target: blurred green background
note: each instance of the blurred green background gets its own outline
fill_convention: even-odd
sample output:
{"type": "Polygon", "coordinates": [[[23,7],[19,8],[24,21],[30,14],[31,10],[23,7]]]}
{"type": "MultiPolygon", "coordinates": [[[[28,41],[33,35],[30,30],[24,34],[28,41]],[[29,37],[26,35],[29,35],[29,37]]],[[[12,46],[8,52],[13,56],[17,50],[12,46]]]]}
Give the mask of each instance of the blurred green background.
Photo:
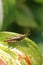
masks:
{"type": "Polygon", "coordinates": [[[9,31],[19,33],[24,34],[28,32],[29,32],[30,35],[28,35],[29,38],[36,42],[36,44],[38,44],[42,52],[42,57],[43,55],[43,0],[4,0],[2,1],[3,3],[3,16],[4,14],[3,20],[3,24],[1,30],[2,31],[9,31]]]}

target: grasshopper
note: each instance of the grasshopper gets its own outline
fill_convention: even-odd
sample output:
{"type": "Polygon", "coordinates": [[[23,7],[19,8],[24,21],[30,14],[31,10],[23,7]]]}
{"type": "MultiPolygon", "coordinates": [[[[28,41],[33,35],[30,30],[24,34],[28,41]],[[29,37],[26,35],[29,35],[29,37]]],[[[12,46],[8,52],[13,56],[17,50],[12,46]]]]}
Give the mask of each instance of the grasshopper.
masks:
{"type": "Polygon", "coordinates": [[[8,42],[8,43],[12,42],[16,42],[20,41],[26,37],[28,35],[24,34],[22,35],[10,38],[8,38],[5,40],[4,41],[4,42],[8,42]]]}

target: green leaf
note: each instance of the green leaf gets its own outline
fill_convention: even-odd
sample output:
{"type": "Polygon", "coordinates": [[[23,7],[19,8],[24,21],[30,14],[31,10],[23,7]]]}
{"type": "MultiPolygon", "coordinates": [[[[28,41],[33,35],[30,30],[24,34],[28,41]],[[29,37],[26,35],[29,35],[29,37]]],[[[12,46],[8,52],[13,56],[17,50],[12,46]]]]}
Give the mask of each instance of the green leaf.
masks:
{"type": "Polygon", "coordinates": [[[33,41],[37,43],[37,46],[38,44],[41,50],[42,56],[42,65],[43,63],[43,31],[42,32],[38,32],[34,33],[36,32],[32,33],[36,35],[31,35],[30,37],[33,41]]]}
{"type": "Polygon", "coordinates": [[[14,22],[14,20],[17,20],[17,22],[20,26],[24,26],[24,27],[31,27],[32,28],[33,27],[33,28],[36,28],[37,27],[36,21],[34,20],[33,14],[31,12],[29,8],[23,5],[22,3],[24,2],[21,2],[19,3],[19,1],[15,1],[15,0],[6,0],[6,1],[4,0],[4,1],[2,1],[3,2],[3,10],[4,12],[3,13],[4,13],[4,19],[3,20],[4,22],[3,22],[2,30],[6,30],[9,25],[14,22]],[[22,5],[21,5],[22,4],[22,5]]]}
{"type": "Polygon", "coordinates": [[[41,30],[43,31],[43,5],[33,4],[31,4],[31,8],[33,12],[35,18],[39,26],[38,30],[42,31],[41,30]]]}
{"type": "Polygon", "coordinates": [[[37,23],[35,22],[34,18],[30,9],[24,5],[19,4],[19,5],[18,9],[17,7],[15,11],[17,23],[21,26],[28,27],[34,27],[32,28],[37,27],[37,23]]]}
{"type": "Polygon", "coordinates": [[[23,3],[27,0],[17,0],[17,2],[22,3],[23,3]]]}
{"type": "Polygon", "coordinates": [[[3,21],[3,25],[2,30],[6,30],[7,26],[12,23],[15,19],[15,10],[16,0],[4,0],[2,1],[3,3],[3,12],[4,10],[3,14],[4,16],[3,21]]]}
{"type": "Polygon", "coordinates": [[[42,54],[42,65],[43,65],[43,42],[39,42],[39,44],[38,44],[41,50],[42,54]]]}
{"type": "MultiPolygon", "coordinates": [[[[18,55],[20,56],[21,54],[22,58],[25,57],[26,54],[27,60],[29,60],[29,62],[31,62],[32,63],[32,65],[41,65],[42,64],[42,57],[41,56],[40,50],[37,45],[32,40],[30,40],[31,39],[25,38],[22,40],[18,42],[14,42],[14,43],[7,43],[7,42],[4,42],[7,38],[14,37],[16,36],[17,37],[17,36],[20,36],[20,34],[17,34],[17,33],[12,33],[12,32],[0,32],[0,51],[2,54],[0,54],[0,57],[2,55],[3,57],[4,57],[4,60],[8,60],[9,63],[10,63],[10,60],[12,58],[13,60],[15,60],[15,58],[17,59],[18,58],[18,55]],[[7,56],[6,55],[3,56],[3,53],[6,53],[7,54],[7,56]],[[28,58],[29,56],[33,58],[28,58]],[[14,52],[18,52],[18,55],[17,55],[17,53],[14,52]],[[9,60],[8,57],[10,58],[9,60]],[[21,53],[23,53],[23,55],[21,53]],[[7,57],[7,56],[9,56],[7,57]],[[16,50],[16,51],[15,50],[16,50]],[[3,52],[2,51],[3,51],[3,52]],[[28,56],[28,57],[27,57],[28,56]]],[[[24,62],[24,60],[23,59],[19,60],[21,65],[26,65],[27,63],[26,62],[24,62]],[[25,63],[26,63],[26,64],[25,63]]],[[[12,62],[10,65],[12,65],[13,62],[12,62],[12,59],[11,62],[12,62]]],[[[29,64],[29,63],[28,63],[29,64]]]]}
{"type": "Polygon", "coordinates": [[[32,0],[38,3],[43,4],[43,0],[32,0]]]}

